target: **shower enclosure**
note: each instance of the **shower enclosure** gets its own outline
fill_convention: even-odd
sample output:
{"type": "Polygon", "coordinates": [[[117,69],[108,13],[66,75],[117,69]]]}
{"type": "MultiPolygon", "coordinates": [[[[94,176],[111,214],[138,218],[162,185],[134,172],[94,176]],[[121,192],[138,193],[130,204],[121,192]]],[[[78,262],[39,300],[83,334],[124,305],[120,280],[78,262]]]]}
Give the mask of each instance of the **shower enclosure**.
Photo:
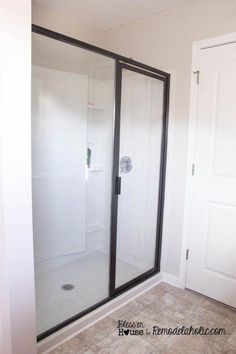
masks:
{"type": "Polygon", "coordinates": [[[39,340],[61,328],[108,301],[122,292],[160,271],[160,252],[163,211],[169,84],[169,74],[135,61],[37,26],[33,25],[32,44],[32,164],[33,220],[37,318],[37,328],[39,340]]]}

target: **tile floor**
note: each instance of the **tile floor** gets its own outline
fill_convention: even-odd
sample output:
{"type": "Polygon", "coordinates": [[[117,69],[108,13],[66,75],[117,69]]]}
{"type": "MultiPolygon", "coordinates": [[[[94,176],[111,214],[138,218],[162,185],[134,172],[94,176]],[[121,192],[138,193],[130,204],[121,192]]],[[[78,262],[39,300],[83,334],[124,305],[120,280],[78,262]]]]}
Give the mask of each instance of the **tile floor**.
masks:
{"type": "Polygon", "coordinates": [[[91,354],[95,353],[104,354],[116,354],[177,353],[182,354],[189,353],[211,353],[213,354],[236,353],[236,311],[198,294],[188,290],[184,290],[176,288],[165,283],[161,283],[121,308],[112,313],[107,317],[49,353],[54,354],[91,354]],[[137,321],[141,321],[146,329],[152,331],[152,326],[167,327],[174,327],[178,325],[192,326],[196,327],[201,325],[209,328],[216,327],[220,328],[224,327],[226,331],[225,335],[200,336],[166,335],[130,335],[118,336],[117,320],[137,321]]]}

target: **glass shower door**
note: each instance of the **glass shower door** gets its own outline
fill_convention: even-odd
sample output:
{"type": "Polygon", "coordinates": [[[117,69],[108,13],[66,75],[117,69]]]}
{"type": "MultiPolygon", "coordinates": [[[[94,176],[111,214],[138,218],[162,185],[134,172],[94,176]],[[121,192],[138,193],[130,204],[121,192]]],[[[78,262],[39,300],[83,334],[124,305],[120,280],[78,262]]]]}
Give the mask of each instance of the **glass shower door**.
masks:
{"type": "Polygon", "coordinates": [[[36,307],[38,340],[43,339],[111,299],[121,292],[153,275],[159,271],[164,189],[167,131],[169,74],[149,66],[40,27],[33,25],[32,46],[32,190],[36,307]]]}
{"type": "Polygon", "coordinates": [[[34,33],[32,39],[32,181],[34,250],[36,298],[37,324],[38,339],[41,339],[89,310],[109,297],[110,227],[110,211],[112,183],[112,168],[114,85],[114,60],[73,45],[34,33]]]}
{"type": "Polygon", "coordinates": [[[162,155],[161,149],[162,145],[164,91],[164,81],[162,77],[125,64],[118,64],[119,80],[117,90],[119,105],[118,119],[119,123],[119,145],[117,149],[116,168],[117,175],[116,180],[116,224],[115,250],[113,293],[117,292],[128,286],[149,274],[157,271],[157,254],[160,218],[159,213],[159,202],[160,170],[162,155]]]}

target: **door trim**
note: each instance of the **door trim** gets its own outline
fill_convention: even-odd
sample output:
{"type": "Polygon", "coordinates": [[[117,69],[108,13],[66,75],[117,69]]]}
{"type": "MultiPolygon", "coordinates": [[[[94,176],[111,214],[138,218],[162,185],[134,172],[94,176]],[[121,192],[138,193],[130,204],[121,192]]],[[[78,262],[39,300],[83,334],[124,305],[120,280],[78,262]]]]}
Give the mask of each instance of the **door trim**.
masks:
{"type": "MultiPolygon", "coordinates": [[[[230,44],[236,42],[236,32],[195,42],[192,45],[192,56],[191,77],[190,100],[188,132],[187,155],[186,183],[185,194],[185,200],[184,213],[182,237],[180,268],[180,285],[182,288],[186,288],[187,274],[187,269],[186,250],[189,249],[190,238],[191,216],[192,205],[193,183],[192,169],[195,159],[196,129],[197,131],[197,110],[199,87],[197,83],[195,72],[199,71],[199,64],[200,52],[205,49],[218,46],[230,44]]],[[[191,250],[190,252],[190,258],[191,256],[191,250]]]]}
{"type": "Polygon", "coordinates": [[[159,75],[135,66],[124,63],[117,60],[116,65],[115,102],[115,120],[114,143],[113,170],[112,204],[110,250],[110,298],[111,298],[120,294],[152,276],[160,272],[161,245],[162,239],[163,218],[164,202],[165,181],[166,169],[167,143],[168,116],[169,110],[169,98],[170,82],[168,78],[166,79],[159,75]],[[120,137],[120,126],[122,83],[122,70],[124,69],[129,70],[155,79],[163,81],[164,86],[163,99],[162,128],[160,160],[159,185],[159,193],[157,202],[158,206],[157,217],[156,233],[155,252],[154,267],[116,288],[115,286],[116,274],[117,233],[118,201],[119,197],[116,193],[115,189],[116,179],[119,175],[119,159],[120,137]]]}

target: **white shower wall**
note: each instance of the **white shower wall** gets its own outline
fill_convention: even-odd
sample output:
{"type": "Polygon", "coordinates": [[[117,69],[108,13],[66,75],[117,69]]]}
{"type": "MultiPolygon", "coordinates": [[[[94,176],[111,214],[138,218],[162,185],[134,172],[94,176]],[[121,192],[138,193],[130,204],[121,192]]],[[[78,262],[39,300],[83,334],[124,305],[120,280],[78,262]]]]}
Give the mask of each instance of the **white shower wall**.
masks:
{"type": "Polygon", "coordinates": [[[40,261],[63,255],[85,251],[85,239],[86,219],[85,212],[86,190],[85,172],[86,156],[87,109],[88,91],[88,78],[84,75],[77,74],[41,67],[33,66],[32,125],[32,176],[33,198],[34,238],[35,260],[40,261]]]}
{"type": "MultiPolygon", "coordinates": [[[[35,259],[38,271],[57,266],[97,250],[104,252],[108,255],[109,251],[112,154],[113,136],[113,102],[114,80],[97,80],[83,74],[73,73],[34,65],[32,72],[33,77],[32,102],[32,145],[33,165],[32,170],[33,192],[34,241],[35,259]],[[87,168],[87,145],[92,149],[90,168],[87,168]]],[[[93,75],[101,75],[106,68],[91,68],[93,75]]]]}
{"type": "MultiPolygon", "coordinates": [[[[89,79],[89,86],[88,122],[88,145],[91,149],[91,164],[88,170],[87,189],[87,251],[98,250],[109,255],[110,235],[111,187],[113,152],[113,110],[114,80],[105,80],[89,79]]],[[[105,71],[110,70],[105,68],[94,68],[93,70],[98,76],[98,73],[103,76],[105,71]]]]}

